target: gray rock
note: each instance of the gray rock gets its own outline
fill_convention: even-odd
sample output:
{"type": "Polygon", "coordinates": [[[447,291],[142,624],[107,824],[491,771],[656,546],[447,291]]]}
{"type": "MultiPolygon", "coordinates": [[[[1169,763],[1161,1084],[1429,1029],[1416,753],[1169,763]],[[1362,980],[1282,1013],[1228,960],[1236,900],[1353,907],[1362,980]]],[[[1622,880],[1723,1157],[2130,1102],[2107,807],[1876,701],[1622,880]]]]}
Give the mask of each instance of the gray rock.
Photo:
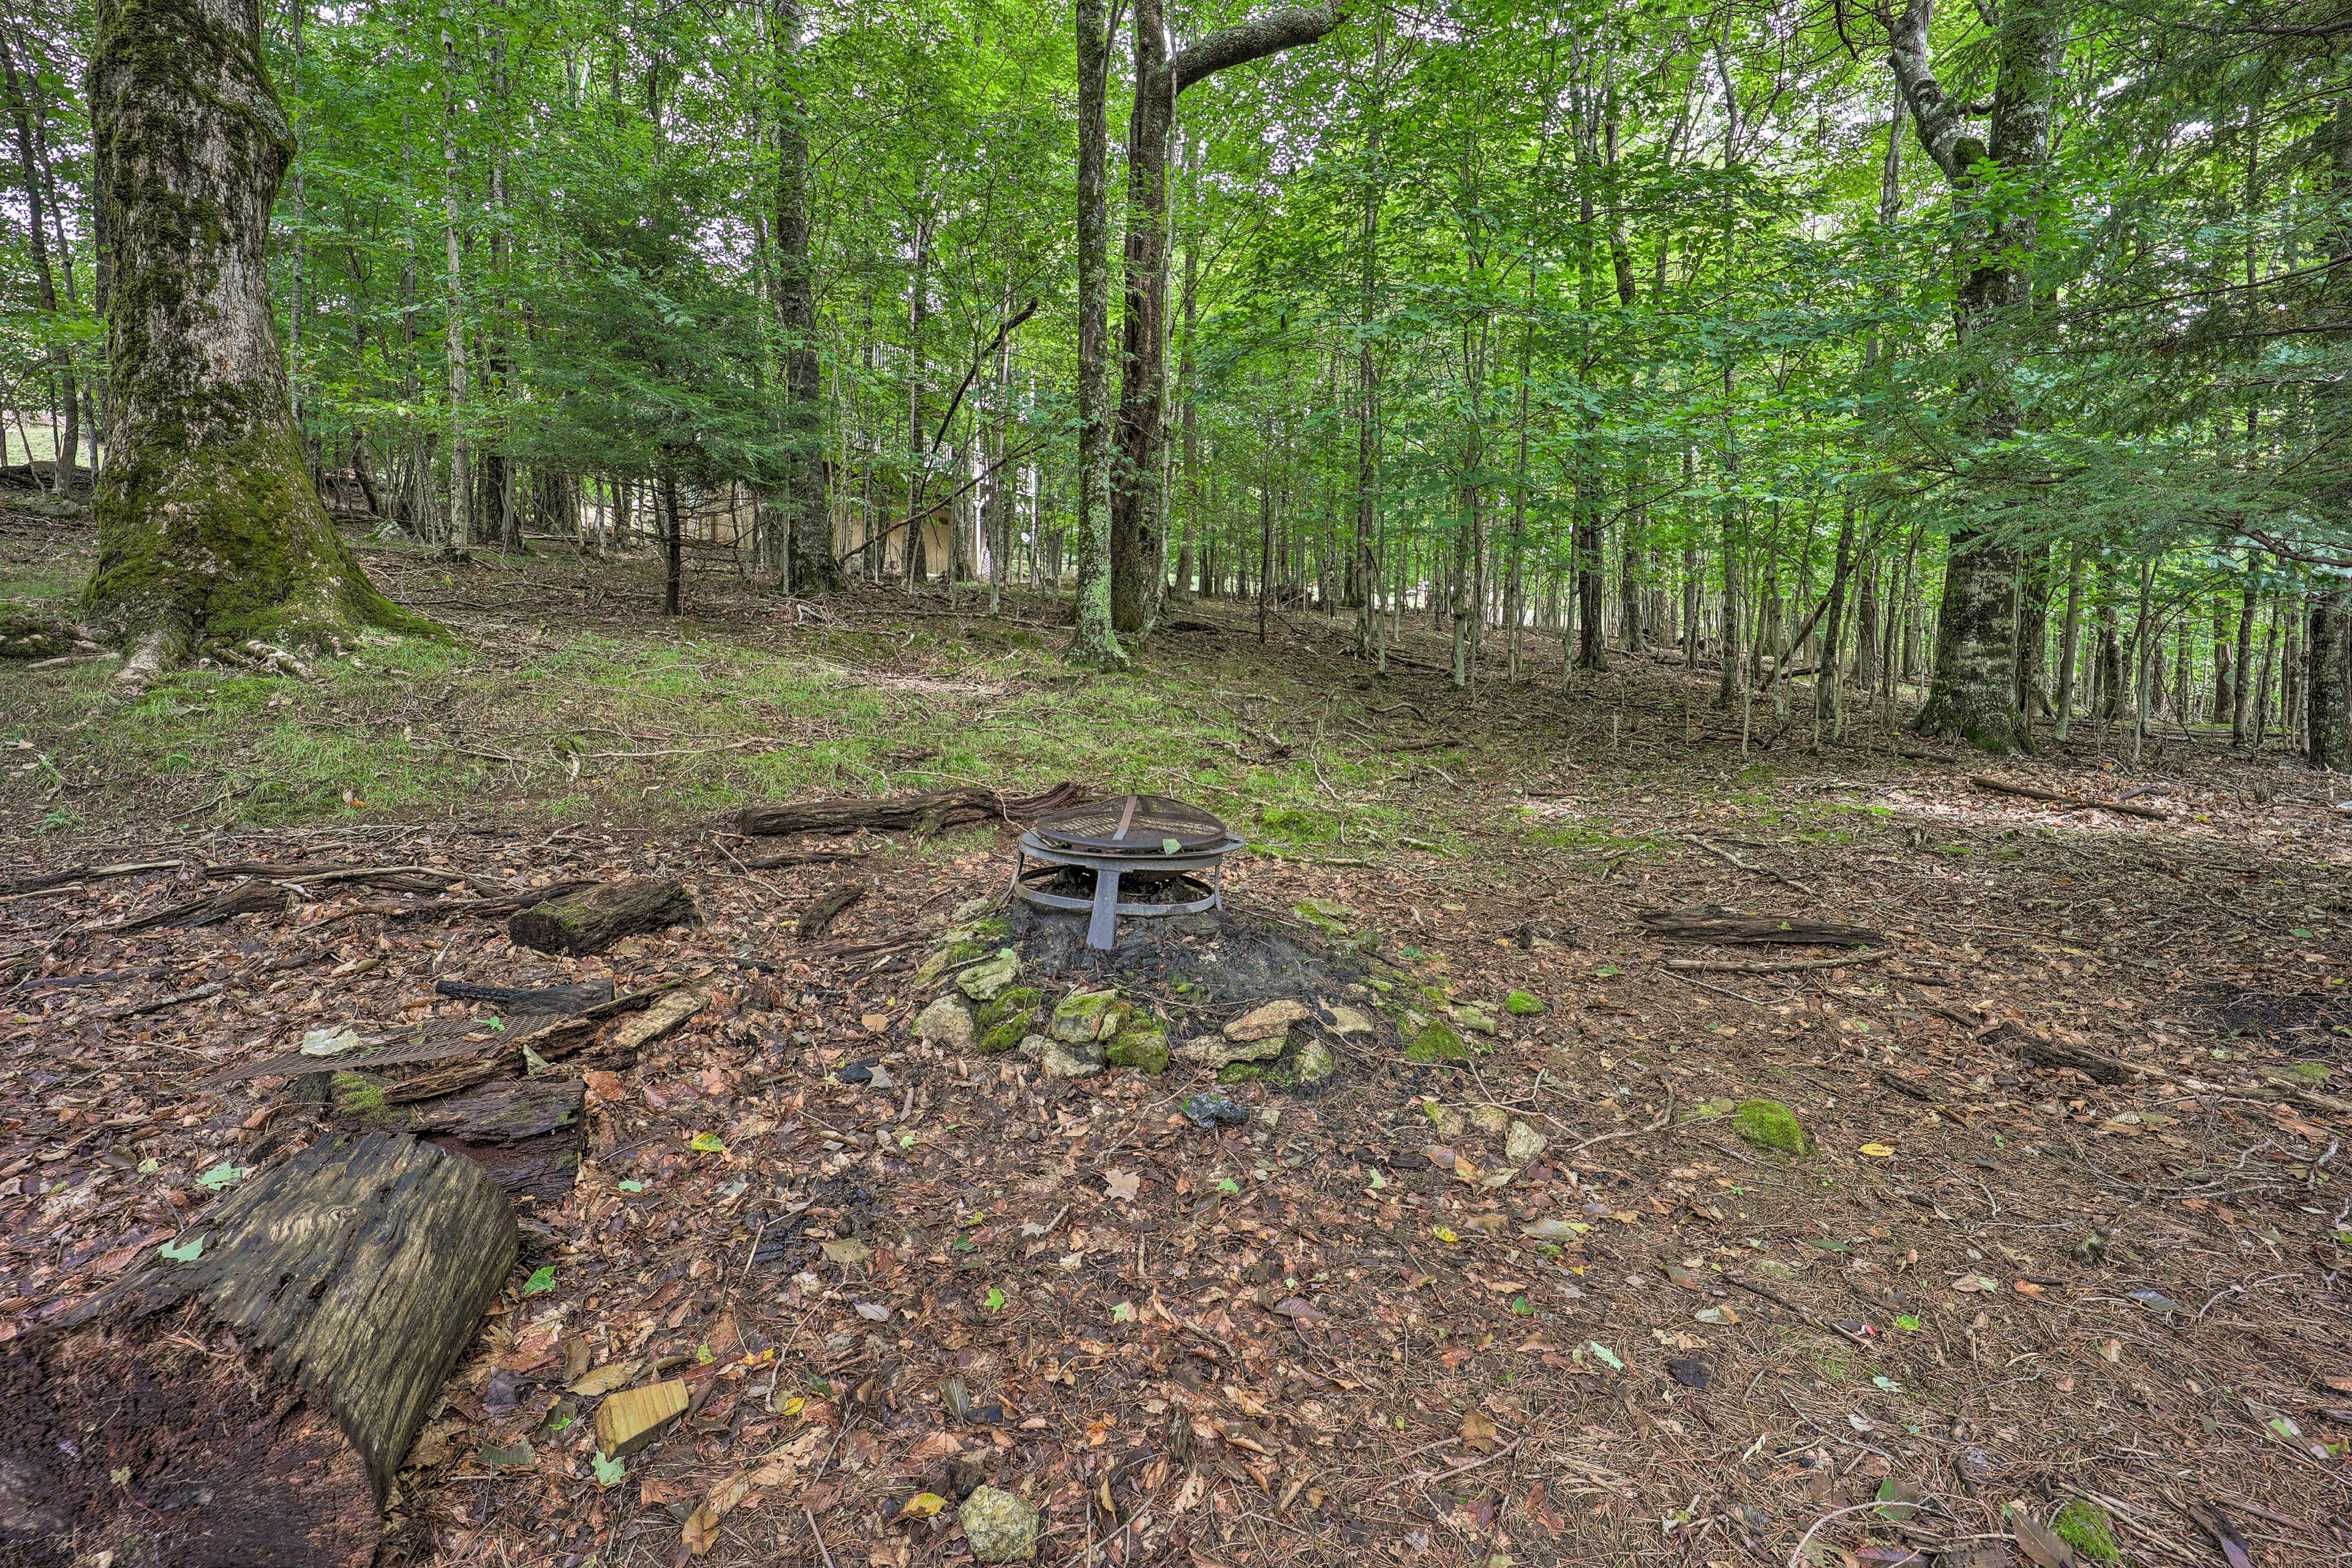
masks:
{"type": "Polygon", "coordinates": [[[1329,1046],[1320,1039],[1310,1038],[1300,1045],[1292,1062],[1295,1085],[1300,1090],[1309,1090],[1320,1088],[1328,1081],[1336,1071],[1337,1059],[1329,1046]]]}
{"type": "Polygon", "coordinates": [[[1020,959],[1012,948],[1002,948],[995,956],[963,971],[958,975],[957,984],[965,995],[977,1002],[988,1002],[1014,982],[1021,971],[1020,959]]]}
{"type": "Polygon", "coordinates": [[[1525,1122],[1514,1120],[1509,1124],[1504,1146],[1505,1158],[1515,1164],[1525,1165],[1539,1159],[1549,1148],[1549,1140],[1525,1122]]]}
{"type": "Polygon", "coordinates": [[[1265,1004],[1226,1024],[1223,1031],[1228,1041],[1251,1042],[1283,1038],[1292,1025],[1309,1020],[1312,1016],[1304,1005],[1295,1000],[1286,999],[1265,1004]]]}
{"type": "Polygon", "coordinates": [[[1183,1042],[1174,1048],[1175,1058],[1188,1063],[1212,1068],[1220,1068],[1235,1062],[1260,1062],[1271,1060],[1281,1054],[1286,1043],[1284,1036],[1278,1035],[1262,1040],[1236,1042],[1208,1036],[1183,1042]]]}
{"type": "Polygon", "coordinates": [[[939,997],[915,1019],[914,1031],[918,1038],[960,1051],[970,1048],[974,1036],[974,1018],[971,1008],[958,996],[950,994],[939,997]]]}
{"type": "Polygon", "coordinates": [[[1044,1040],[1038,1058],[1046,1076],[1059,1079],[1074,1079],[1093,1076],[1104,1070],[1105,1047],[1097,1042],[1066,1042],[1055,1039],[1044,1040]]]}
{"type": "Polygon", "coordinates": [[[974,1560],[984,1564],[1034,1560],[1041,1517],[1037,1506],[1007,1490],[984,1485],[973,1489],[961,1504],[958,1517],[974,1560]]]}

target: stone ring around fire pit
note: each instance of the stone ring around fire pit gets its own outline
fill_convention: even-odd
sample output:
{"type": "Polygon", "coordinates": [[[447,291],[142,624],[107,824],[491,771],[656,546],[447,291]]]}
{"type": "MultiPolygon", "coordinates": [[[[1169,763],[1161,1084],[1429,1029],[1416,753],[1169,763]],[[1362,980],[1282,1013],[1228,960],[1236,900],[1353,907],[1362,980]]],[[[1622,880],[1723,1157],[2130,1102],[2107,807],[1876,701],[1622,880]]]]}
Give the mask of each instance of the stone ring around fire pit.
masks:
{"type": "Polygon", "coordinates": [[[1223,861],[1244,843],[1214,816],[1184,803],[1156,795],[1129,795],[1062,810],[1042,817],[1019,842],[1012,891],[1039,908],[1068,911],[1091,911],[1086,944],[1096,951],[1113,948],[1118,915],[1152,917],[1199,912],[1221,907],[1223,861]],[[1066,868],[1093,873],[1091,895],[1053,889],[1066,868]],[[1119,891],[1124,878],[1149,884],[1164,896],[1147,901],[1120,901],[1119,891]]]}

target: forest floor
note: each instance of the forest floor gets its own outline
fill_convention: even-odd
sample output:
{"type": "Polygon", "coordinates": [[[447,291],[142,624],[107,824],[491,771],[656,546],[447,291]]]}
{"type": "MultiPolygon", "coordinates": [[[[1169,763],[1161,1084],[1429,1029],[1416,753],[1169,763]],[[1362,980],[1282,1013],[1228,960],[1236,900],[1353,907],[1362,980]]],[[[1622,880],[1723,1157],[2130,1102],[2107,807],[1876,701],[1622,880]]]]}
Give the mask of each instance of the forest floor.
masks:
{"type": "MultiPolygon", "coordinates": [[[[796,605],[730,582],[696,581],[683,623],[660,620],[649,566],[545,553],[454,567],[371,549],[380,584],[453,628],[449,642],[376,641],[301,679],[196,670],[124,700],[100,667],[0,670],[0,1337],[21,1332],[180,1232],[216,1191],[310,1133],[280,1078],[219,1079],[321,1026],[478,1028],[434,983],[694,982],[707,1003],[625,1071],[592,1074],[591,1155],[569,1200],[530,1215],[528,1255],[401,1479],[394,1560],[423,1563],[953,1563],[968,1553],[953,1500],[980,1477],[1043,1505],[1040,1558],[1061,1563],[1529,1564],[2053,1564],[2107,1536],[2128,1563],[2352,1562],[2352,1317],[2345,1296],[2352,825],[2323,776],[2174,731],[2132,764],[2122,734],[1997,764],[1908,740],[1882,709],[1818,750],[1801,692],[1788,721],[1711,710],[1714,674],[1623,655],[1562,698],[1553,641],[1516,688],[1491,657],[1472,693],[1453,690],[1424,623],[1377,679],[1349,658],[1344,625],[1291,614],[1262,647],[1245,606],[1189,604],[1122,679],[1071,679],[1047,605],[987,622],[935,592],[796,605]],[[731,804],[979,784],[1029,791],[1062,778],[1200,801],[1251,838],[1225,882],[1233,918],[1315,939],[1292,911],[1340,910],[1382,992],[1496,1022],[1458,1063],[1412,1063],[1394,1038],[1350,1039],[1320,1096],[1236,1083],[1245,1125],[1202,1131],[1178,1112],[1206,1070],[1046,1079],[1018,1057],[961,1057],[909,1038],[918,959],[968,902],[1004,892],[1010,833],[745,843],[721,830],[731,804]],[[313,887],[283,913],[113,933],[106,926],[219,888],[209,867],[293,859],[440,868],[515,889],[636,871],[683,881],[703,920],[586,960],[546,959],[441,900],[313,887]],[[1663,940],[1639,913],[1704,903],[1871,927],[1877,956],[1780,971],[1668,967],[1835,960],[1830,948],[1719,949],[1663,940]],[[600,1486],[585,1435],[593,1390],[660,1372],[695,1387],[686,1421],[600,1486]],[[1814,1148],[1793,1158],[1745,1142],[1728,1108],[1761,1097],[1790,1107],[1814,1148]],[[867,892],[823,941],[793,934],[810,900],[843,881],[867,892]],[[1974,773],[2159,813],[2159,819],[1989,793],[1974,773]],[[1482,1107],[1549,1141],[1505,1162],[1482,1107]],[[150,869],[29,887],[44,872],[129,860],[150,869]],[[778,848],[855,858],[757,869],[778,848]]],[[[89,542],[63,521],[0,511],[0,599],[64,600],[89,542]]]]}

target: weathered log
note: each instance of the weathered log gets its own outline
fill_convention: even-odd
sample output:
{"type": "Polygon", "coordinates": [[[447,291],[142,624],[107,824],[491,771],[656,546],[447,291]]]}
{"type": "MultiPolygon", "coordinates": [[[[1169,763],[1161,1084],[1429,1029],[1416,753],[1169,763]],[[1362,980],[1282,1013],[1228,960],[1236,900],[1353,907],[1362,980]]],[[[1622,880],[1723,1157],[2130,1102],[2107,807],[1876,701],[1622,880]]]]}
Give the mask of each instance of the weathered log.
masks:
{"type": "Polygon", "coordinates": [[[803,803],[766,803],[743,805],[733,815],[734,830],[744,835],[772,837],[800,834],[837,835],[866,830],[910,830],[925,835],[985,823],[1019,824],[1088,798],[1086,790],[1066,780],[1040,794],[1027,796],[1006,796],[994,790],[974,786],[874,799],[849,797],[803,803]]]}
{"type": "Polygon", "coordinates": [[[689,895],[677,883],[652,878],[632,878],[603,884],[520,910],[509,920],[507,930],[513,942],[548,953],[587,954],[601,952],[626,936],[694,921],[697,913],[689,895]]]}
{"type": "Polygon", "coordinates": [[[111,934],[126,934],[163,925],[196,927],[215,923],[242,913],[283,913],[292,904],[295,896],[286,887],[258,879],[246,879],[215,894],[169,905],[148,914],[112,922],[92,922],[73,928],[79,931],[101,931],[111,934]]]}
{"type": "Polygon", "coordinates": [[[544,1205],[561,1202],[572,1187],[585,1150],[584,1083],[581,1079],[546,1077],[493,1082],[438,1100],[404,1103],[383,1084],[362,1073],[334,1073],[329,1087],[331,1116],[356,1130],[397,1131],[415,1136],[478,1164],[514,1199],[530,1198],[544,1205]]]}
{"type": "Polygon", "coordinates": [[[822,937],[843,912],[864,898],[866,889],[857,884],[843,883],[830,889],[812,902],[797,922],[796,933],[800,940],[808,941],[822,937]]]}
{"type": "Polygon", "coordinates": [[[586,984],[537,988],[514,988],[446,980],[436,982],[436,993],[448,998],[488,1003],[509,1016],[554,1015],[572,1016],[614,999],[614,988],[610,977],[586,984]]]}
{"type": "Polygon", "coordinates": [[[399,1466],[517,1257],[517,1227],[505,1194],[474,1163],[401,1135],[328,1138],[266,1173],[191,1223],[173,1245],[178,1259],[154,1252],[113,1287],[0,1352],[0,1563],[44,1564],[111,1560],[120,1568],[216,1568],[369,1563],[380,1542],[382,1504],[399,1466]]]}
{"type": "Polygon", "coordinates": [[[1874,946],[1885,942],[1883,934],[1866,928],[1833,924],[1800,918],[1749,914],[1710,904],[1673,910],[1655,910],[1641,911],[1638,918],[1654,934],[1681,941],[1729,944],[1810,944],[1844,946],[1874,946]]]}

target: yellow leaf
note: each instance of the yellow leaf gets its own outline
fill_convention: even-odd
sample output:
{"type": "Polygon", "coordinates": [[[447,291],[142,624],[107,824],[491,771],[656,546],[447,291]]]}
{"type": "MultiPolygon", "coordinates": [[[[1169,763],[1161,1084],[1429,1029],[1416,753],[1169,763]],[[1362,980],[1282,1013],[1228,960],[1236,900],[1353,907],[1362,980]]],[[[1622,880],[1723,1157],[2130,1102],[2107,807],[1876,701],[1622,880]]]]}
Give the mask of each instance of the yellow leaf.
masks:
{"type": "Polygon", "coordinates": [[[1860,1146],[1860,1152],[1864,1155],[1875,1158],[1891,1158],[1895,1152],[1895,1149],[1883,1143],[1870,1142],[1860,1146]]]}
{"type": "Polygon", "coordinates": [[[1454,1244],[1459,1242],[1459,1237],[1448,1227],[1437,1226],[1432,1228],[1432,1234],[1435,1238],[1446,1243],[1454,1244]]]}
{"type": "Polygon", "coordinates": [[[946,1499],[937,1494],[923,1491],[908,1500],[899,1511],[898,1518],[929,1518],[940,1512],[946,1505],[946,1499]]]}

